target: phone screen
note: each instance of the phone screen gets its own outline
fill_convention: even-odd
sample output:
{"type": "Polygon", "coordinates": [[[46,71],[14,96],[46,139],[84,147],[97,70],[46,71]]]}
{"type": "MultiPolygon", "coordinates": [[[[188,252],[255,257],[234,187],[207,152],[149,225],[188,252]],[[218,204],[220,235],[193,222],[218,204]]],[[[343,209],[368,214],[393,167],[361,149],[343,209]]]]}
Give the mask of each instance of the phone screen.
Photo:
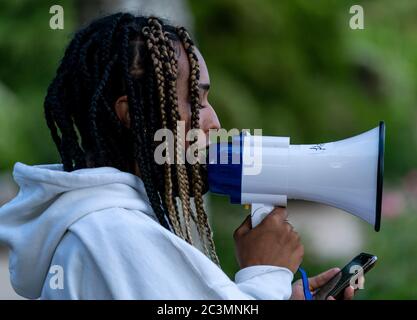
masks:
{"type": "Polygon", "coordinates": [[[365,273],[376,263],[377,257],[373,255],[365,253],[361,253],[353,259],[339,272],[330,280],[315,293],[314,298],[316,300],[325,300],[328,296],[332,296],[337,299],[344,289],[350,285],[351,281],[355,283],[358,279],[360,275],[365,273]]]}

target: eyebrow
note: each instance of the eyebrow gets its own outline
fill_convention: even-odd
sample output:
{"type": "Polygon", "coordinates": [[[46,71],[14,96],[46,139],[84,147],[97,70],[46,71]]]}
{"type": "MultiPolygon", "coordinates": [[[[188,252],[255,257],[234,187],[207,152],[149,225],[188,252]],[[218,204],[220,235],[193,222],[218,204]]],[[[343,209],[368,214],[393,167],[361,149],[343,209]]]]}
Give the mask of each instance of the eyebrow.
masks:
{"type": "Polygon", "coordinates": [[[200,83],[199,86],[199,88],[203,89],[205,91],[209,91],[210,88],[210,84],[208,83],[200,83]]]}

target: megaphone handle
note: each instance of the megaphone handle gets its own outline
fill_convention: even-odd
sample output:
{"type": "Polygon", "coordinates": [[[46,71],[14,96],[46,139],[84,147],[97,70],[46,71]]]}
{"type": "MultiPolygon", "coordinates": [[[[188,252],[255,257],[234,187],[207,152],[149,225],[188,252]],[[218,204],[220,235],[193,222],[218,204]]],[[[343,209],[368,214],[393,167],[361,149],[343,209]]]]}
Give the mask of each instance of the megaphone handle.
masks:
{"type": "MultiPolygon", "coordinates": [[[[253,203],[251,206],[251,218],[252,228],[256,227],[274,208],[274,206],[265,204],[257,203],[253,203]]],[[[300,272],[302,280],[303,286],[304,295],[306,300],[313,300],[312,295],[309,288],[309,283],[307,274],[304,269],[303,270],[301,267],[297,270],[300,272]]]]}
{"type": "Polygon", "coordinates": [[[252,228],[255,228],[274,208],[274,206],[268,204],[254,203],[252,204],[251,205],[251,218],[252,228]]]}

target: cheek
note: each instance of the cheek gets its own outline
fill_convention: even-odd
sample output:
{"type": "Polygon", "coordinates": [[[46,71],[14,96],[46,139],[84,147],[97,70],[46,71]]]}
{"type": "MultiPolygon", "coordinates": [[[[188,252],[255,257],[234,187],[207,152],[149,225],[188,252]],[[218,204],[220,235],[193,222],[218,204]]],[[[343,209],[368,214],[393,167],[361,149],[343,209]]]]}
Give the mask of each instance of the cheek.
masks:
{"type": "Polygon", "coordinates": [[[200,115],[199,124],[201,129],[206,132],[207,131],[212,128],[216,128],[212,125],[216,122],[215,119],[217,119],[213,113],[213,109],[207,107],[200,110],[200,115]]]}
{"type": "Polygon", "coordinates": [[[204,130],[205,130],[205,125],[207,122],[208,114],[207,112],[204,108],[200,110],[199,119],[199,124],[201,129],[204,130]]]}
{"type": "Polygon", "coordinates": [[[185,127],[187,131],[190,129],[191,123],[191,109],[189,104],[184,102],[179,102],[179,104],[178,108],[180,116],[180,120],[185,122],[185,127]]]}

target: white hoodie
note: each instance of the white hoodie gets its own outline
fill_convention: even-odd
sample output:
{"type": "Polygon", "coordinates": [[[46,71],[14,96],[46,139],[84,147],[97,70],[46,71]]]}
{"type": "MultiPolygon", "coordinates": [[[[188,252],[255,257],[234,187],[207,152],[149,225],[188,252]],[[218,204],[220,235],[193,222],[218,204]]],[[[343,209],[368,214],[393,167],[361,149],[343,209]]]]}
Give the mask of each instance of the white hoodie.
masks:
{"type": "Polygon", "coordinates": [[[235,281],[231,281],[222,270],[197,249],[164,228],[158,223],[148,200],[143,183],[137,176],[111,167],[91,168],[65,172],[60,164],[30,166],[17,162],[14,167],[13,177],[21,189],[15,198],[0,208],[0,243],[5,243],[10,249],[9,264],[11,284],[17,293],[27,298],[56,299],[288,299],[291,294],[292,272],[287,269],[273,266],[254,266],[242,269],[235,276],[235,281]]]}

